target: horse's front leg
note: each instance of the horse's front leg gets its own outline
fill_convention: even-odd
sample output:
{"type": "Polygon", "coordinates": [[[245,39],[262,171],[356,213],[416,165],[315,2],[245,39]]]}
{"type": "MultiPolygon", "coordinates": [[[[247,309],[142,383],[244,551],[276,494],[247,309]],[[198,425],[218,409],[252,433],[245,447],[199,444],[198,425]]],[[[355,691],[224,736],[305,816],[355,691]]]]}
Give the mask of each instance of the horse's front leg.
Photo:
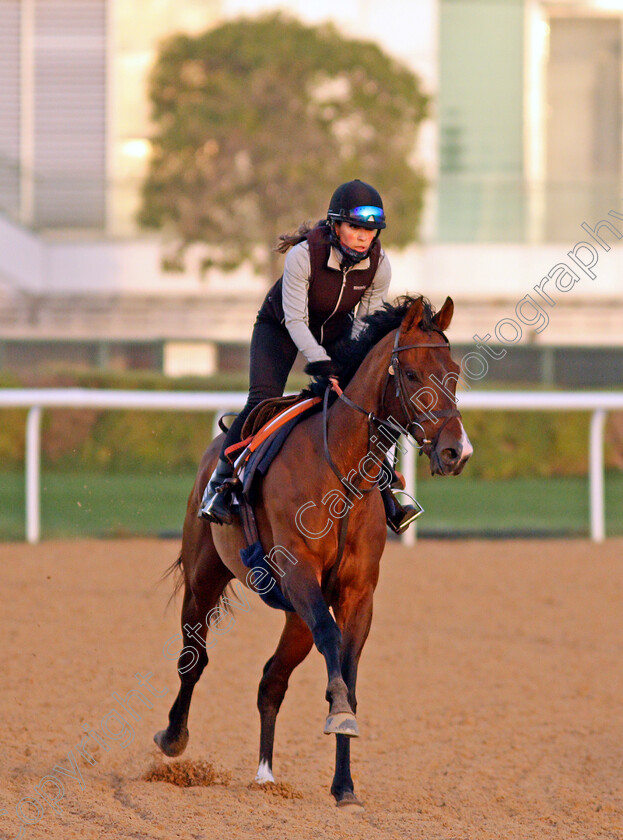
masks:
{"type": "MultiPolygon", "coordinates": [[[[364,593],[359,594],[349,591],[342,593],[337,611],[337,617],[342,633],[341,660],[342,675],[347,687],[349,703],[355,714],[357,709],[356,682],[359,659],[370,629],[372,614],[373,589],[369,588],[364,593]]],[[[331,788],[331,792],[335,799],[338,807],[351,806],[359,811],[363,806],[355,795],[350,766],[350,738],[338,733],[336,740],[336,757],[335,772],[331,788]]]]}
{"type": "Polygon", "coordinates": [[[291,563],[296,560],[295,564],[288,567],[281,584],[285,595],[289,598],[296,611],[309,627],[316,647],[323,656],[327,667],[328,680],[326,698],[330,705],[324,730],[324,734],[343,734],[350,737],[359,736],[356,719],[350,703],[348,689],[342,675],[341,658],[342,635],[328,608],[313,567],[313,559],[305,555],[304,550],[294,548],[294,552],[286,551],[291,563]]]}

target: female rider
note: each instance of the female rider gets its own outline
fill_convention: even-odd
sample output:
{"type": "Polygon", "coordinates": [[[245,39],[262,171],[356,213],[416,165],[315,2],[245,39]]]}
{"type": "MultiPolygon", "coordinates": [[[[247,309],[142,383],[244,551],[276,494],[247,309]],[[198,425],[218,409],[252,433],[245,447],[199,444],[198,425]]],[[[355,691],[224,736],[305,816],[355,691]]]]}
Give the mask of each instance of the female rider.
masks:
{"type": "MultiPolygon", "coordinates": [[[[298,350],[307,358],[305,373],[325,380],[339,373],[331,358],[331,345],[345,337],[358,335],[364,325],[362,318],[382,307],[390,284],[391,272],[389,261],[380,244],[379,233],[386,225],[381,196],[372,186],[358,179],[339,185],[332,196],[326,220],[321,220],[312,228],[301,226],[297,234],[281,236],[280,251],[286,254],[283,275],[269,291],[259,311],[253,331],[250,350],[250,389],[246,404],[227,432],[216,468],[207,485],[199,511],[200,516],[219,525],[232,523],[230,483],[234,468],[224,455],[226,449],[239,441],[243,424],[250,411],[264,399],[281,396],[298,350]]],[[[400,534],[419,514],[422,508],[402,507],[388,488],[382,492],[389,526],[400,534]]]]}

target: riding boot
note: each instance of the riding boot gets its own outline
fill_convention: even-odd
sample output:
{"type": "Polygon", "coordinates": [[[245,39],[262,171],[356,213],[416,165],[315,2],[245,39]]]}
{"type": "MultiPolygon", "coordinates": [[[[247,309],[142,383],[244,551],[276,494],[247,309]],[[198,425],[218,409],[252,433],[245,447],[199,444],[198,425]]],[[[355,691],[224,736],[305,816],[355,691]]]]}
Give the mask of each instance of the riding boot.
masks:
{"type": "Polygon", "coordinates": [[[199,517],[216,524],[231,524],[233,520],[233,514],[231,510],[233,465],[227,461],[220,458],[206,487],[198,513],[199,517]]]}
{"type": "Polygon", "coordinates": [[[387,524],[396,534],[401,534],[425,511],[415,499],[415,505],[401,505],[389,486],[380,491],[382,496],[385,509],[387,524]]]}

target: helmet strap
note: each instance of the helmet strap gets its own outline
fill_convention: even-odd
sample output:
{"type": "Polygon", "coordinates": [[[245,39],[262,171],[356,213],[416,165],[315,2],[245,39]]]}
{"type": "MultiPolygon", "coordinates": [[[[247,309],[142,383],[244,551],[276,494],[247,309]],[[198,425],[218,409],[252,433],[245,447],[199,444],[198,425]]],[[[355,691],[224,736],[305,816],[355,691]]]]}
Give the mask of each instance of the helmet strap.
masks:
{"type": "Polygon", "coordinates": [[[336,221],[329,219],[330,239],[331,244],[342,254],[342,266],[346,268],[350,267],[366,259],[369,255],[372,248],[380,235],[380,230],[377,229],[374,237],[368,249],[364,252],[360,252],[349,248],[342,243],[338,235],[335,227],[336,221]]]}

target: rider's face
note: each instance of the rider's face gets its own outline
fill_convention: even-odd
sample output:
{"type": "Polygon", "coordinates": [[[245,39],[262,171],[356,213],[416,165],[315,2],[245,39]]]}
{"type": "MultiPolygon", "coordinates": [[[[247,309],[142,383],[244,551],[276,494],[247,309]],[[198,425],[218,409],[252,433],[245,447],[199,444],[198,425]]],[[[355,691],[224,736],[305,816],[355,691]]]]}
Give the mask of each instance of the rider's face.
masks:
{"type": "Polygon", "coordinates": [[[362,253],[368,250],[376,234],[376,230],[369,230],[365,228],[353,225],[348,222],[336,223],[336,232],[341,243],[348,248],[362,253]]]}

